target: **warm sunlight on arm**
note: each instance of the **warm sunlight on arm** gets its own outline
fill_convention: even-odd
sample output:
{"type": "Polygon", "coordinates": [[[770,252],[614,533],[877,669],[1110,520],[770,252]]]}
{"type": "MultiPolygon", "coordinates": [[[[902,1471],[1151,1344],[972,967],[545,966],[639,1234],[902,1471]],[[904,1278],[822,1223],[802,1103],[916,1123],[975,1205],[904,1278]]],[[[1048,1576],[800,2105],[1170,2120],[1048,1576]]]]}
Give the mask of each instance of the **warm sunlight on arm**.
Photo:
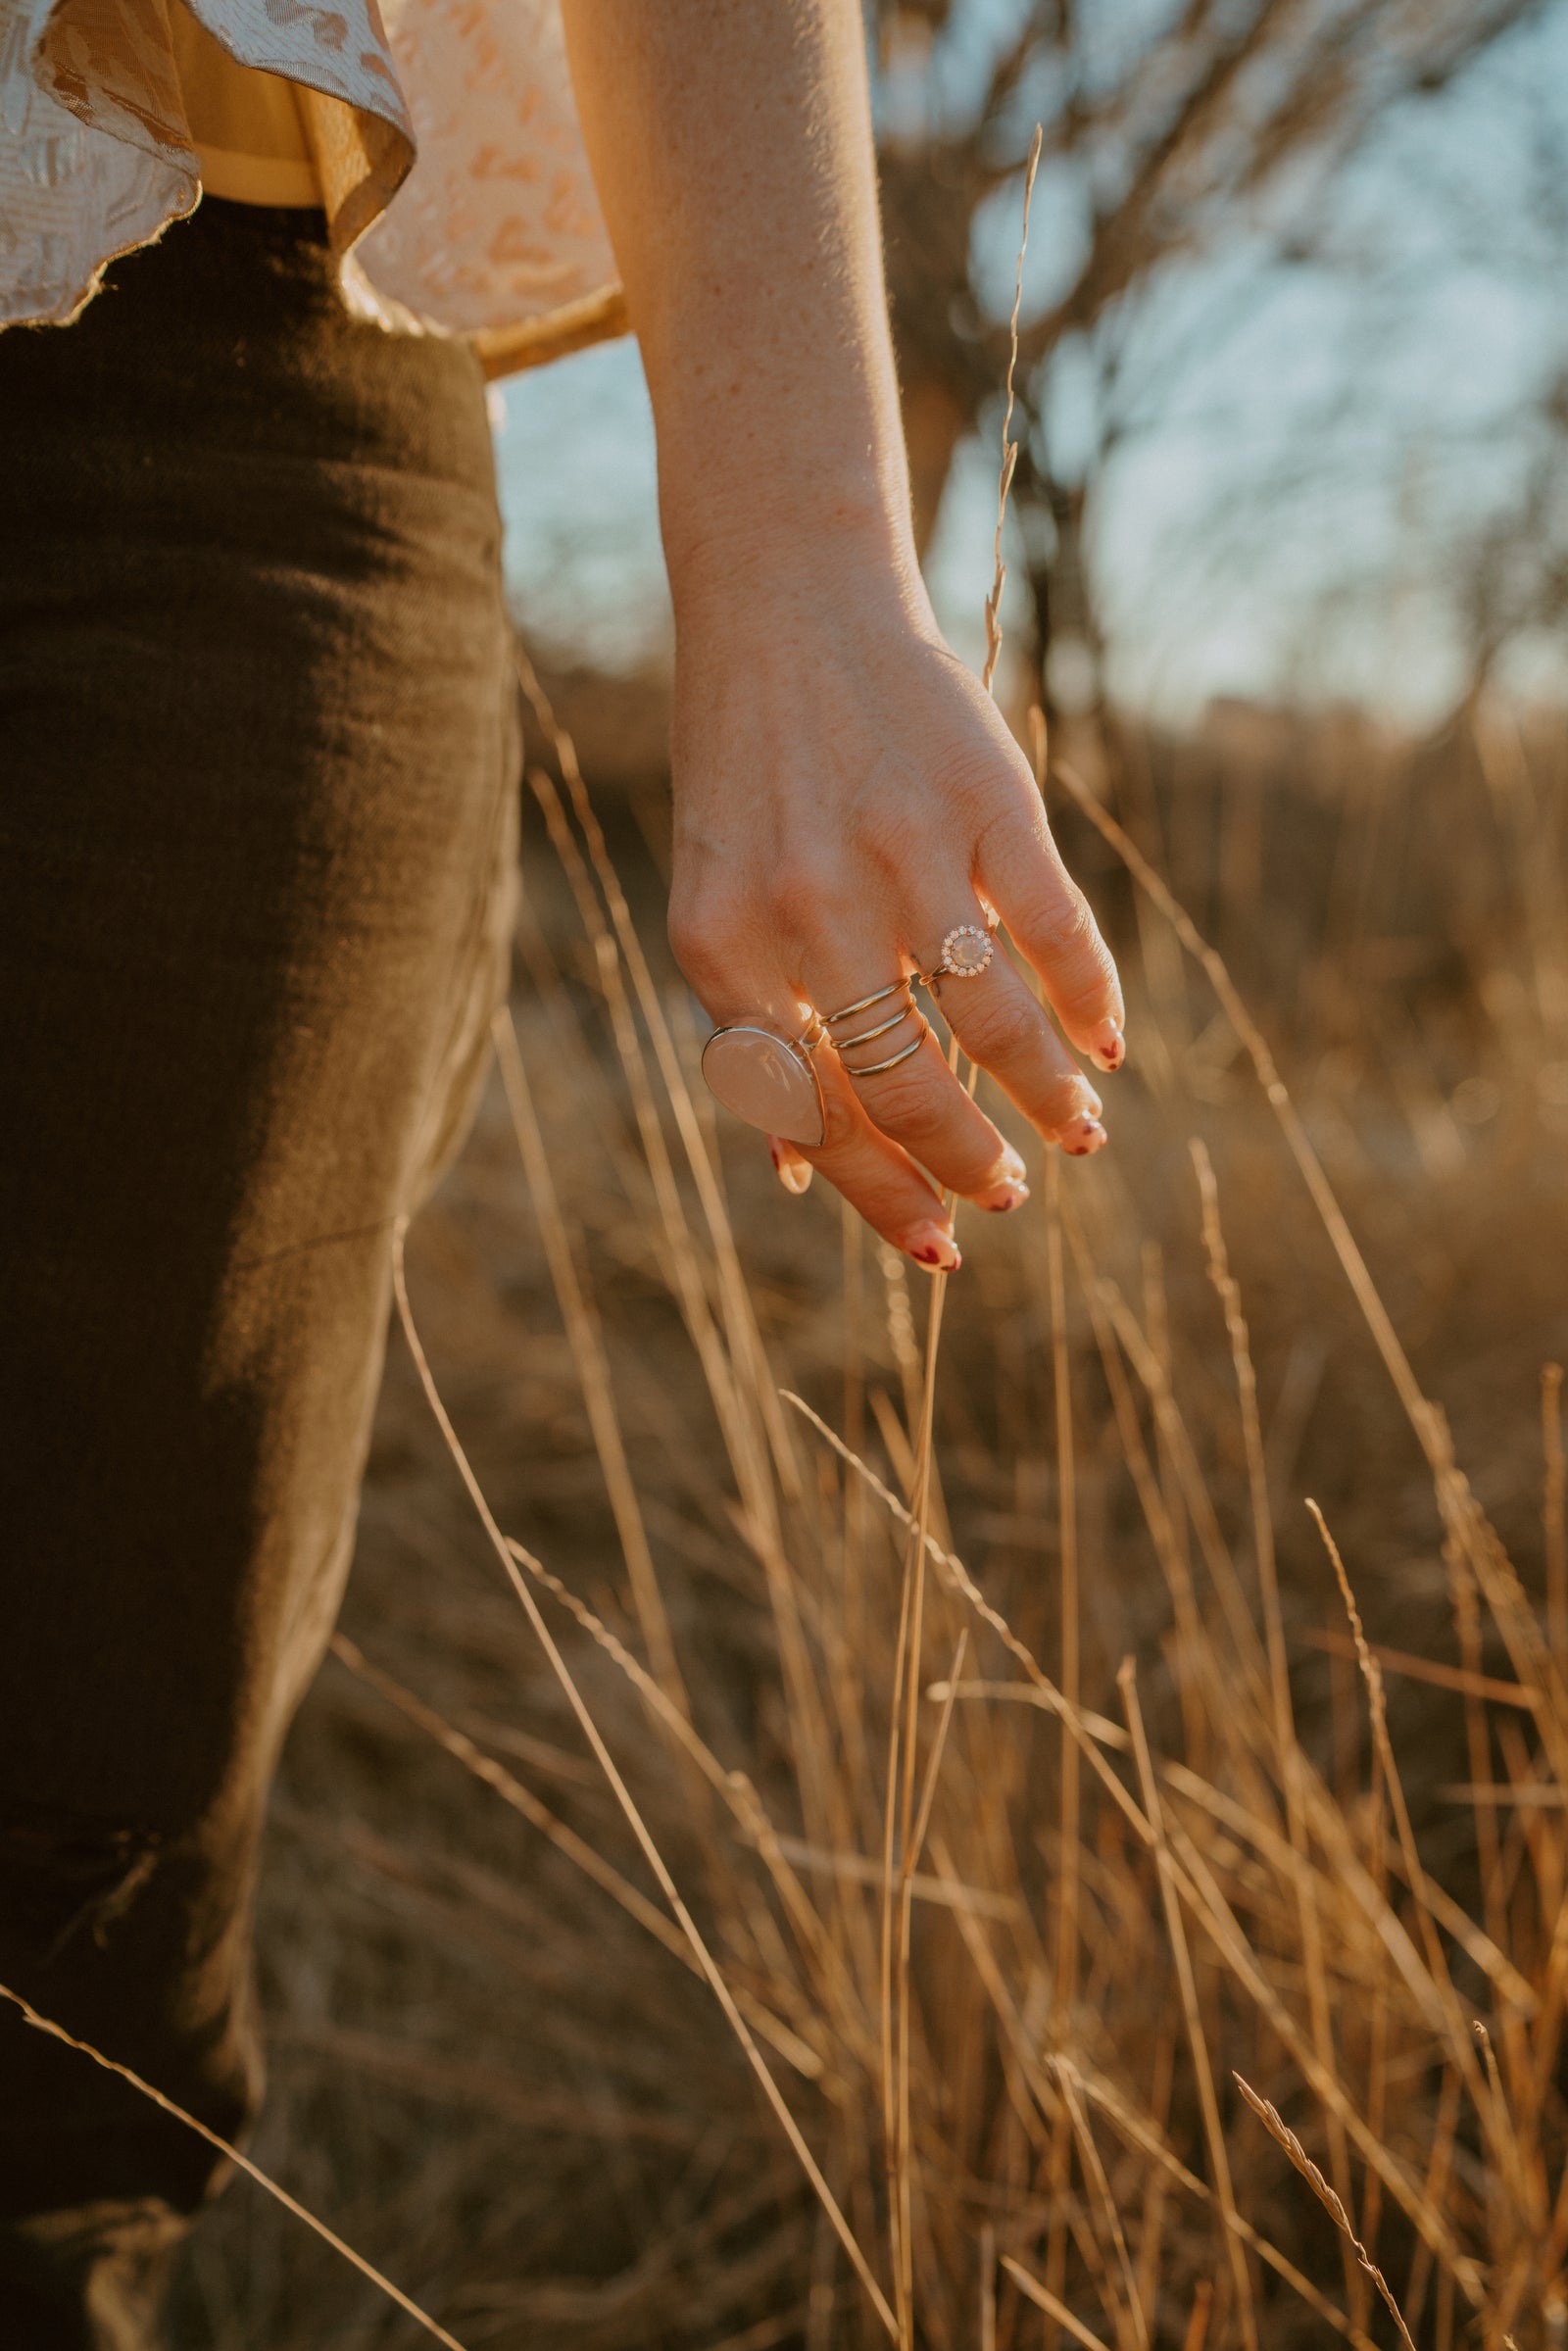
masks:
{"type": "Polygon", "coordinates": [[[658,417],[664,533],[672,572],[716,537],[737,550],[754,533],[771,539],[849,526],[875,534],[888,554],[912,569],[904,450],[885,302],[861,22],[854,0],[563,0],[571,69],[595,178],[615,247],[658,417]]]}
{"type": "Polygon", "coordinates": [[[682,968],[717,1028],[739,1031],[739,1053],[769,1064],[804,1037],[820,1102],[791,1108],[790,1151],[774,1157],[791,1190],[808,1159],[881,1234],[933,1273],[959,1263],[944,1188],[996,1211],[1025,1199],[1024,1163],[952,1071],[921,1007],[928,1001],[1044,1139],[1080,1157],[1104,1145],[1100,1099],[1067,1046],[1113,1071],[1122,1059],[1122,1004],[1113,966],[1083,898],[1058,858],[1030,770],[981,685],[941,641],[916,563],[881,254],[861,17],[855,0],[564,0],[568,49],[588,149],[642,349],[658,430],[662,520],[675,613],[673,943],[682,968]],[[1038,975],[1067,1042],[985,932],[1000,917],[1038,975]],[[945,963],[952,942],[967,942],[967,970],[945,963]]]}

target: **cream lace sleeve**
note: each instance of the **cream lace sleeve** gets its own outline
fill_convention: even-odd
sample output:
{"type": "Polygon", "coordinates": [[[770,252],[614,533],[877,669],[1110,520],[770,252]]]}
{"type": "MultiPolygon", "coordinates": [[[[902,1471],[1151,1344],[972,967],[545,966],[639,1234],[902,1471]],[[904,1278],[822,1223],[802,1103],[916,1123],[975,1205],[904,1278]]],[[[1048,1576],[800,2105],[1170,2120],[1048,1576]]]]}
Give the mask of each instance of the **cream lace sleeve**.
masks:
{"type": "MultiPolygon", "coordinates": [[[[624,327],[623,307],[576,120],[557,0],[396,0],[384,22],[374,0],[188,0],[194,15],[238,63],[281,74],[298,84],[350,302],[391,327],[474,336],[493,373],[624,327]]],[[[109,259],[152,238],[198,200],[199,171],[180,98],[164,0],[0,0],[0,320],[70,320],[91,295],[109,259]]]]}

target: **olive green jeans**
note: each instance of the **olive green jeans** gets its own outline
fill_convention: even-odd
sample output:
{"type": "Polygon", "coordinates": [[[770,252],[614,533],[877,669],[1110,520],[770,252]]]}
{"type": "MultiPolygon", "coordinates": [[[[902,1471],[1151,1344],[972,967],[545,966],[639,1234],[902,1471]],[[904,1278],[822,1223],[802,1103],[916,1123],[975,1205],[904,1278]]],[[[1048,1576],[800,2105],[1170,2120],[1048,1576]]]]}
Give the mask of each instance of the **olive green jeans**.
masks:
{"type": "MultiPolygon", "coordinates": [[[[516,814],[516,721],[489,438],[478,367],[464,347],[355,322],[338,301],[318,216],[207,202],[157,246],[124,258],[74,325],[0,334],[0,436],[7,451],[0,586],[0,1980],[231,2137],[245,2131],[260,2085],[247,1939],[260,1827],[280,1739],[327,1641],[345,1575],[386,1329],[392,1226],[428,1189],[466,1122],[508,965],[516,814]]],[[[145,2351],[171,2252],[219,2177],[207,2144],[7,2008],[0,2016],[0,2341],[8,2351],[145,2351]]]]}

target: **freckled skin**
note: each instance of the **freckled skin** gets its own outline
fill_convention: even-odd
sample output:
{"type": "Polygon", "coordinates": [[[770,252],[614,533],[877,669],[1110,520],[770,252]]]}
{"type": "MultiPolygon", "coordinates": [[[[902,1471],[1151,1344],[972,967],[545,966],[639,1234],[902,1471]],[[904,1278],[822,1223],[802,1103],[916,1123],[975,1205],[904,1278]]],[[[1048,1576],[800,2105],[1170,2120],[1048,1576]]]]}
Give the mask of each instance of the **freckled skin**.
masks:
{"type": "MultiPolygon", "coordinates": [[[[825,1014],[936,962],[951,932],[996,918],[1041,984],[1054,1023],[1005,953],[942,982],[940,1015],[1042,1137],[1076,1157],[1103,1147],[1099,1102],[1075,1053],[1108,1074],[1122,1065],[1124,1011],[1113,963],[1053,843],[1032,773],[981,685],[941,641],[916,562],[881,260],[861,23],[856,0],[563,0],[578,110],[646,367],[658,430],[661,513],[676,620],[671,939],[683,970],[715,1025],[752,1022],[797,1036],[810,1006],[825,1014]]],[[[885,1237],[920,1263],[947,1262],[953,1228],[932,1184],[997,1210],[1023,1171],[997,1128],[954,1077],[921,1006],[884,1048],[916,1047],[897,1067],[857,1072],[826,1046],[814,1057],[827,1111],[824,1145],[773,1153],[781,1183],[813,1166],[885,1237]]]]}

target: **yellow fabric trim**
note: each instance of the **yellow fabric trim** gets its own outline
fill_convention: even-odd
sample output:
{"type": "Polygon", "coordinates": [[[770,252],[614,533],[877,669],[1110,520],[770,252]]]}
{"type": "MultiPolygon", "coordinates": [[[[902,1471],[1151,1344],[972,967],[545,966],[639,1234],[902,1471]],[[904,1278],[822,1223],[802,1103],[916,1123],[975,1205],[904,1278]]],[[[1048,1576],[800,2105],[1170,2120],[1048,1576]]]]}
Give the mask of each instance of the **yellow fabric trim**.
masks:
{"type": "Polygon", "coordinates": [[[470,338],[487,381],[544,364],[605,340],[613,339],[632,331],[623,290],[616,284],[577,302],[513,327],[483,330],[470,338]]]}
{"type": "Polygon", "coordinates": [[[413,157],[407,141],[394,124],[307,84],[292,84],[310,155],[314,162],[328,221],[331,249],[340,259],[382,213],[407,174],[413,157]]]}
{"type": "Polygon", "coordinates": [[[180,0],[169,0],[169,33],[192,144],[231,155],[309,162],[310,152],[291,81],[282,75],[239,65],[180,0]]]}
{"type": "Polygon", "coordinates": [[[323,192],[308,137],[297,86],[285,76],[239,65],[180,0],[169,0],[169,37],[204,190],[218,197],[266,206],[321,206],[323,192]]]}
{"type": "Polygon", "coordinates": [[[310,158],[300,160],[238,154],[202,143],[196,147],[202,184],[205,193],[231,201],[270,207],[300,207],[322,208],[322,192],[318,171],[310,158]]]}

